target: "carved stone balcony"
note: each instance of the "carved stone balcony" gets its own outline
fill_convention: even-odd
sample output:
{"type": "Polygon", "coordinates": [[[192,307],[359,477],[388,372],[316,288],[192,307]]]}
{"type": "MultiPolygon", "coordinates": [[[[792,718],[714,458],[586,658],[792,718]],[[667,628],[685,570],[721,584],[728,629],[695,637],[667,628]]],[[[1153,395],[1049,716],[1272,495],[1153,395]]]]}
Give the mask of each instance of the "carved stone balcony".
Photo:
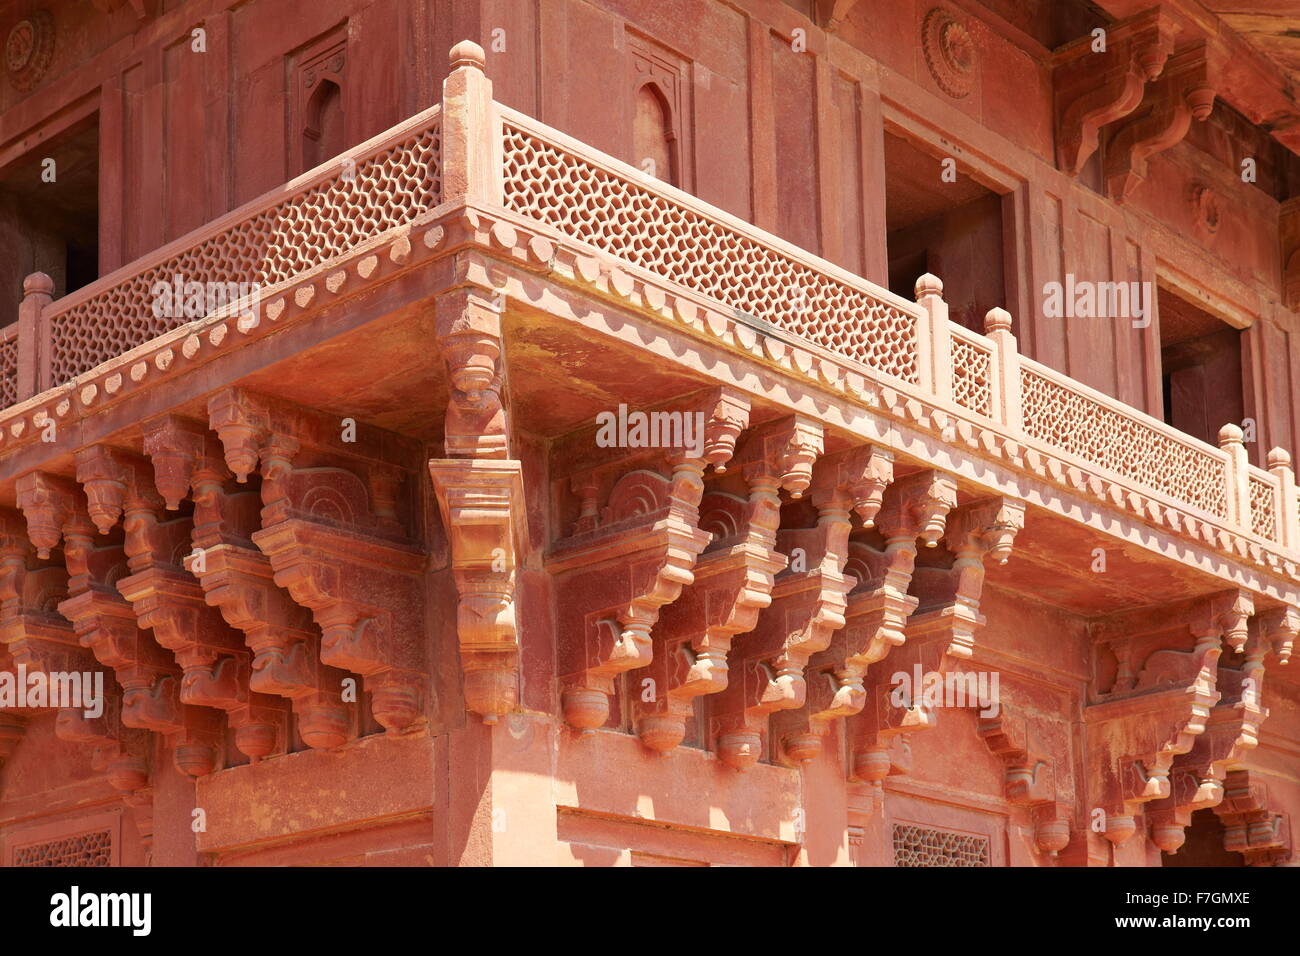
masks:
{"type": "MultiPolygon", "coordinates": [[[[910,303],[490,100],[458,111],[456,140],[446,137],[440,106],[422,113],[367,144],[70,295],[51,302],[49,283],[37,274],[28,280],[19,322],[0,333],[0,422],[6,454],[39,440],[48,422],[66,427],[162,379],[174,377],[406,269],[466,241],[523,272],[581,285],[739,354],[751,356],[846,397],[856,406],[913,424],[945,441],[1102,503],[1132,512],[1154,526],[1271,571],[1294,574],[1300,537],[1292,467],[1285,453],[1271,453],[1267,471],[1248,465],[1231,430],[1216,449],[1018,354],[1005,313],[993,313],[985,336],[948,323],[940,283],[931,276],[918,284],[918,302],[910,303]],[[154,317],[150,289],[177,276],[187,280],[256,283],[261,303],[240,297],[191,322],[154,317]],[[456,194],[443,190],[444,176],[456,177],[456,194]]],[[[504,272],[482,277],[486,287],[512,296],[525,291],[504,272]]],[[[485,82],[470,83],[481,101],[485,82]]]]}
{"type": "MultiPolygon", "coordinates": [[[[374,720],[393,736],[420,731],[449,688],[489,723],[532,698],[588,733],[620,719],[653,751],[673,752],[706,695],[724,763],[744,769],[773,741],[790,760],[809,760],[834,721],[849,720],[855,779],[872,785],[906,770],[897,737],[934,724],[924,706],[888,707],[884,678],[868,670],[888,655],[945,673],[979,658],[980,590],[1011,552],[1043,576],[1110,553],[1133,601],[1246,593],[1236,616],[1287,614],[1300,603],[1300,510],[1290,456],[1274,449],[1264,470],[1251,465],[1232,425],[1213,448],[1019,353],[1009,314],[992,309],[982,335],[950,322],[940,280],[925,275],[909,302],[493,100],[477,46],[458,45],[441,104],[80,291],[53,302],[47,277],[29,276],[18,324],[0,334],[0,508],[22,507],[39,558],[73,563],[92,539],[80,509],[131,563],[129,577],[100,573],[59,605],[81,641],[121,683],[122,723],[201,745],[212,721],[229,723],[251,759],[282,748],[287,708],[308,747],[337,747],[354,721],[341,685],[358,674],[374,720]],[[685,407],[706,421],[700,450],[638,457],[591,448],[591,412],[619,388],[645,408],[685,407]],[[150,289],[174,279],[257,284],[259,292],[185,321],[155,317],[150,289]],[[556,672],[527,682],[525,593],[536,621],[555,619],[556,672]],[[566,380],[591,377],[557,399],[556,366],[566,380]],[[366,369],[352,361],[358,347],[373,350],[366,369]],[[460,673],[437,655],[458,649],[460,673]]],[[[1213,714],[1219,639],[1245,648],[1243,625],[1218,610],[1178,656],[1167,682],[1149,661],[1133,686],[1093,703],[1089,720],[1117,742],[1099,767],[1114,840],[1141,805],[1171,798],[1169,775],[1179,768],[1216,782],[1263,716],[1242,693],[1213,714]],[[1159,708],[1141,740],[1116,729],[1159,708]],[[1207,719],[1215,732],[1194,750],[1207,719]]],[[[1037,779],[1034,737],[1017,716],[980,731],[1007,766],[1008,791],[1043,815],[1043,846],[1060,847],[1055,792],[1037,779]]],[[[1074,152],[1083,155],[1098,117],[1133,109],[1139,52],[1118,52],[1110,99],[1077,110],[1074,152]]],[[[1102,596],[1061,602],[1091,618],[1111,599],[1102,596]]],[[[11,715],[0,719],[0,749],[21,730],[11,715]]]]}

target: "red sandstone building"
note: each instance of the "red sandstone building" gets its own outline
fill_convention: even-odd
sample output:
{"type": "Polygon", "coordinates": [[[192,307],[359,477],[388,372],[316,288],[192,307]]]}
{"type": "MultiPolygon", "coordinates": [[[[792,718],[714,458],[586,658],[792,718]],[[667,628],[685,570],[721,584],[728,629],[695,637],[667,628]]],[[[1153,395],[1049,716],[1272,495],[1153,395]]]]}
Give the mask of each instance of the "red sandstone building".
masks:
{"type": "Polygon", "coordinates": [[[0,96],[0,671],[102,680],[100,709],[0,691],[0,865],[162,866],[298,864],[1061,866],[1290,865],[1300,797],[1300,673],[1287,663],[1300,622],[1300,504],[1291,458],[1300,432],[1299,10],[1272,0],[313,0],[3,0],[0,96]]]}

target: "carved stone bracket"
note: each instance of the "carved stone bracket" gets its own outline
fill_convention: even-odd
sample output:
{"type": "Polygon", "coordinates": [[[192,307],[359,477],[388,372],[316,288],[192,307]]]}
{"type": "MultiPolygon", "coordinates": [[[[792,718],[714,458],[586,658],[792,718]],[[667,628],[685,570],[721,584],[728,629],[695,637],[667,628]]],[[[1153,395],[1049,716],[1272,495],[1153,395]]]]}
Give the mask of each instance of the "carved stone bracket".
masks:
{"type": "Polygon", "coordinates": [[[1170,57],[1160,78],[1147,87],[1142,105],[1131,118],[1117,128],[1106,149],[1105,178],[1108,195],[1117,202],[1123,202],[1146,177],[1149,157],[1174,146],[1184,138],[1193,120],[1204,121],[1211,113],[1216,94],[1209,72],[1205,41],[1201,42],[1170,57]]]}
{"type": "MultiPolygon", "coordinates": [[[[152,803],[149,755],[152,749],[152,740],[146,730],[126,726],[122,721],[122,698],[118,693],[106,694],[103,714],[97,718],[88,718],[82,709],[61,708],[56,719],[55,735],[58,739],[90,747],[92,752],[91,768],[105,773],[109,784],[123,795],[123,802],[130,806],[141,807],[152,803]]],[[[207,758],[202,752],[195,753],[192,762],[183,751],[175,755],[176,766],[185,773],[187,766],[201,765],[207,758]]]]}
{"type": "Polygon", "coordinates": [[[1263,638],[1268,644],[1276,658],[1279,665],[1287,665],[1291,656],[1297,635],[1300,631],[1300,611],[1292,606],[1266,610],[1258,616],[1257,621],[1263,638]]]}
{"type": "Polygon", "coordinates": [[[604,512],[596,511],[594,476],[584,475],[574,481],[583,497],[583,512],[572,535],[557,543],[546,563],[556,578],[560,621],[562,705],[567,723],[585,733],[605,725],[617,676],[650,663],[652,656],[651,631],[662,613],[694,580],[693,568],[712,535],[699,527],[705,469],[725,472],[738,436],[748,423],[749,403],[741,394],[725,389],[713,389],[689,405],[685,414],[699,413],[705,426],[700,449],[674,449],[665,457],[662,469],[636,468],[622,475],[611,489],[604,512]]]}
{"type": "MultiPolygon", "coordinates": [[[[985,621],[979,609],[984,579],[984,562],[988,557],[1003,564],[1009,558],[1016,534],[1024,524],[1024,504],[1013,499],[998,497],[974,502],[951,511],[942,527],[930,529],[932,541],[941,533],[953,557],[952,568],[927,568],[927,586],[913,598],[919,606],[906,621],[904,646],[890,655],[888,667],[875,667],[866,686],[867,705],[853,724],[854,777],[879,786],[890,768],[885,756],[895,737],[936,727],[938,713],[924,701],[924,681],[943,681],[971,658],[976,634],[985,621]],[[895,680],[898,674],[906,675],[908,681],[895,680]]],[[[896,527],[904,555],[908,548],[901,536],[916,526],[900,522],[896,527]]]]}
{"type": "MultiPolygon", "coordinates": [[[[856,513],[865,528],[873,526],[882,504],[882,497],[893,476],[893,456],[888,450],[865,446],[818,459],[813,470],[812,499],[818,516],[815,527],[777,531],[778,550],[792,560],[790,566],[774,582],[771,605],[760,613],[757,627],[744,639],[741,661],[728,685],[712,702],[720,760],[738,770],[746,769],[757,760],[770,713],[801,710],[808,699],[805,669],[810,657],[828,648],[834,633],[844,627],[848,593],[857,581],[844,573],[849,554],[850,515],[856,513]]],[[[786,746],[804,760],[811,759],[820,747],[820,737],[814,733],[786,746]]]]}
{"type": "Polygon", "coordinates": [[[1068,845],[1070,839],[1069,806],[1060,800],[1056,786],[1055,771],[1046,748],[1037,733],[1033,719],[999,701],[998,714],[992,717],[980,717],[979,732],[990,752],[1002,760],[1005,768],[1004,777],[1005,797],[1010,804],[1031,808],[1037,849],[1053,858],[1068,845]]]}
{"type": "Polygon", "coordinates": [[[374,718],[391,733],[403,732],[423,716],[428,692],[427,663],[423,644],[425,555],[405,534],[396,512],[403,470],[400,440],[374,428],[375,438],[354,448],[342,440],[335,420],[313,411],[229,387],[209,399],[210,426],[222,440],[227,465],[238,479],[245,479],[261,462],[262,529],[251,536],[256,546],[270,558],[276,584],[286,589],[298,604],[309,609],[322,632],[321,659],[328,665],[364,675],[374,718]]]}
{"type": "Polygon", "coordinates": [[[1005,794],[1009,803],[1030,806],[1057,799],[1053,773],[1043,747],[1037,737],[1031,720],[1023,715],[1012,712],[1009,708],[999,705],[997,716],[980,719],[978,731],[991,753],[1003,760],[1006,767],[1005,794]]]}
{"type": "Polygon", "coordinates": [[[975,631],[984,621],[979,609],[985,574],[985,559],[1006,565],[1011,555],[1016,535],[1024,526],[1025,504],[1008,498],[1000,497],[977,502],[960,508],[949,516],[944,538],[955,557],[951,576],[952,600],[939,612],[952,620],[952,637],[946,654],[963,659],[970,658],[974,642],[975,631]]]}
{"type": "Polygon", "coordinates": [[[429,461],[429,467],[444,524],[451,543],[453,571],[459,596],[457,623],[465,681],[465,696],[468,709],[483,716],[484,723],[492,723],[517,705],[519,690],[518,660],[519,650],[515,605],[517,560],[527,539],[522,463],[515,460],[462,458],[429,461]]]}
{"type": "Polygon", "coordinates": [[[452,551],[453,572],[459,596],[457,620],[467,708],[492,724],[516,706],[519,693],[517,620],[515,615],[516,569],[526,535],[525,504],[521,462],[509,459],[509,426],[502,398],[504,371],[500,299],[486,289],[465,284],[437,297],[434,309],[437,339],[447,367],[450,391],[445,427],[445,459],[428,463],[452,551]]]}
{"type": "Polygon", "coordinates": [[[451,390],[445,428],[445,445],[447,458],[508,458],[508,426],[502,399],[502,378],[501,307],[497,298],[486,290],[463,285],[441,295],[435,300],[435,316],[438,342],[446,363],[451,390]]]}
{"type": "Polygon", "coordinates": [[[1174,795],[1171,774],[1176,757],[1189,753],[1204,730],[1219,699],[1218,666],[1224,641],[1237,652],[1245,649],[1253,600],[1245,591],[1228,591],[1178,607],[1120,615],[1094,626],[1094,636],[1117,657],[1114,685],[1103,699],[1086,706],[1084,714],[1090,728],[1090,778],[1094,784],[1091,806],[1103,808],[1107,815],[1105,837],[1119,845],[1137,830],[1136,814],[1151,803],[1157,829],[1152,836],[1165,846],[1183,842],[1173,828],[1185,826],[1192,806],[1212,805],[1214,783],[1198,784],[1199,793],[1184,801],[1174,795]],[[1189,635],[1196,642],[1190,652],[1182,649],[1189,635]]]}
{"type": "Polygon", "coordinates": [[[67,596],[67,571],[56,565],[42,565],[31,561],[31,548],[21,514],[0,508],[0,642],[10,668],[23,667],[28,674],[91,673],[99,669],[92,655],[82,647],[72,626],[57,610],[59,602],[67,596]]]}
{"type": "MultiPolygon", "coordinates": [[[[122,690],[120,720],[123,727],[159,733],[174,741],[173,756],[179,770],[196,777],[216,768],[221,731],[215,714],[203,708],[187,706],[180,699],[181,672],[170,656],[137,622],[136,612],[115,586],[128,562],[122,548],[114,544],[95,546],[96,532],[80,487],[70,479],[35,471],[17,479],[17,499],[26,519],[29,537],[39,552],[48,555],[61,541],[68,574],[68,597],[57,605],[60,613],[72,623],[82,646],[89,648],[99,662],[112,670],[122,690]]],[[[92,736],[100,730],[89,728],[74,716],[63,712],[59,717],[69,722],[69,733],[92,736]]],[[[110,527],[117,517],[101,510],[100,516],[110,527]]],[[[144,775],[143,764],[126,762],[144,775]]]]}
{"type": "Polygon", "coordinates": [[[1213,808],[1225,827],[1224,844],[1226,850],[1243,854],[1248,865],[1277,865],[1292,861],[1293,847],[1288,816],[1271,810],[1266,786],[1246,769],[1230,771],[1225,780],[1224,799],[1213,808]]]}
{"type": "Polygon", "coordinates": [[[1149,816],[1153,841],[1166,853],[1175,853],[1185,840],[1185,830],[1195,810],[1217,806],[1223,798],[1225,780],[1230,770],[1238,766],[1249,751],[1258,745],[1260,726],[1269,714],[1261,704],[1268,642],[1266,629],[1257,620],[1252,627],[1244,649],[1244,659],[1240,668],[1226,667],[1220,658],[1215,687],[1221,698],[1209,715],[1203,732],[1197,736],[1190,751],[1175,758],[1175,782],[1169,798],[1152,805],[1149,816]]]}
{"type": "Polygon", "coordinates": [[[274,572],[268,558],[253,544],[251,536],[258,526],[261,497],[257,490],[239,491],[230,488],[231,473],[225,463],[219,440],[203,423],[168,414],[144,424],[144,448],[153,464],[155,484],[171,509],[188,495],[194,500],[193,551],[185,558],[184,567],[199,581],[207,604],[218,608],[226,623],[241,632],[248,653],[222,657],[220,664],[186,675],[196,702],[208,702],[231,713],[232,724],[245,696],[261,710],[271,709],[262,726],[283,724],[276,699],[288,699],[296,715],[298,735],[312,749],[328,749],[345,743],[352,722],[341,692],[346,672],[326,666],[319,658],[319,636],[309,613],[274,583],[274,572]],[[222,692],[232,681],[242,690],[234,697],[222,692]]]}
{"type": "Polygon", "coordinates": [[[156,489],[149,459],[107,446],[92,446],[77,452],[77,473],[89,499],[92,518],[103,534],[112,527],[118,513],[123,515],[125,546],[132,574],[117,580],[118,591],[132,604],[139,626],[150,629],[157,643],[171,651],[182,671],[179,699],[182,704],[212,708],[225,712],[239,750],[254,760],[271,754],[285,734],[285,716],[279,700],[249,691],[250,658],[241,638],[205,600],[203,589],[183,565],[184,555],[190,551],[193,523],[189,518],[162,521],[163,499],[156,489]]]}
{"type": "MultiPolygon", "coordinates": [[[[694,713],[694,698],[723,691],[728,685],[728,652],[735,636],[754,629],[760,611],[770,604],[775,575],[787,566],[787,557],[776,550],[776,533],[780,519],[780,489],[786,490],[792,498],[799,498],[811,485],[813,463],[822,451],[822,427],[810,420],[794,415],[748,432],[736,455],[749,493],[747,499],[721,491],[706,493],[701,500],[701,528],[718,527],[712,544],[696,563],[693,582],[680,600],[666,608],[655,630],[655,658],[649,673],[654,686],[653,701],[642,696],[636,703],[636,729],[644,745],[665,755],[685,738],[687,719],[694,713]]],[[[761,737],[755,732],[730,736],[723,762],[744,767],[757,759],[761,737]]]]}
{"type": "Polygon", "coordinates": [[[803,734],[824,735],[835,718],[859,715],[867,702],[865,679],[870,665],[883,659],[894,648],[904,643],[906,622],[917,606],[918,599],[908,593],[916,560],[918,538],[933,548],[942,537],[948,513],[956,504],[956,485],[952,477],[929,469],[897,480],[884,492],[882,506],[875,522],[884,540],[883,552],[861,542],[850,542],[846,572],[857,580],[847,599],[844,628],[836,632],[829,647],[811,659],[809,669],[822,675],[822,679],[810,681],[807,725],[794,728],[786,739],[787,753],[793,746],[806,754],[813,745],[803,734]]]}
{"type": "Polygon", "coordinates": [[[1100,128],[1129,114],[1139,106],[1146,84],[1160,75],[1173,49],[1176,25],[1157,7],[1111,25],[1105,30],[1104,51],[1098,49],[1098,39],[1089,34],[1056,52],[1053,80],[1055,90],[1058,166],[1067,173],[1075,176],[1097,148],[1100,128]]]}

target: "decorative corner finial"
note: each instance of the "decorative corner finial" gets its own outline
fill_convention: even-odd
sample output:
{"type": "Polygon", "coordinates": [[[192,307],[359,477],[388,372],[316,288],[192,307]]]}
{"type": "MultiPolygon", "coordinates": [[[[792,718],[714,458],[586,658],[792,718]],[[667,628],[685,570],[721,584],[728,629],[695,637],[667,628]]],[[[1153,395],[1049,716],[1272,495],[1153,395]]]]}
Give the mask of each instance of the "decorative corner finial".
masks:
{"type": "Polygon", "coordinates": [[[986,314],[984,321],[984,330],[986,334],[1002,331],[1010,332],[1012,325],[1012,316],[1008,311],[999,307],[991,308],[986,314]]]}
{"type": "Polygon", "coordinates": [[[485,51],[480,45],[470,40],[463,40],[452,47],[449,56],[450,67],[453,71],[462,67],[472,67],[482,70],[485,65],[485,51]]]}
{"type": "Polygon", "coordinates": [[[942,296],[943,290],[943,282],[936,276],[927,272],[917,279],[915,285],[915,295],[918,300],[924,296],[932,294],[942,296]]]}
{"type": "Polygon", "coordinates": [[[35,294],[41,294],[52,295],[54,291],[54,283],[50,276],[42,272],[35,272],[26,276],[23,282],[23,290],[24,296],[35,294]]]}
{"type": "Polygon", "coordinates": [[[1244,432],[1240,427],[1232,423],[1227,423],[1219,430],[1218,437],[1218,442],[1220,447],[1230,444],[1241,444],[1244,437],[1244,432]]]}

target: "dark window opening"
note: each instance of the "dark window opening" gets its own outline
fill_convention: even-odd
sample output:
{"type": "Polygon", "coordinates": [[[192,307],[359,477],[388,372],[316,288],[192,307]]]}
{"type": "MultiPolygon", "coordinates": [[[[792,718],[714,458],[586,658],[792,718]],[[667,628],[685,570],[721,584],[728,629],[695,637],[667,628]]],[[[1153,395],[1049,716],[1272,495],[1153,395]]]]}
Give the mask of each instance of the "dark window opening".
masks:
{"type": "Polygon", "coordinates": [[[1246,865],[1242,854],[1226,850],[1224,844],[1224,826],[1212,809],[1202,809],[1193,812],[1190,825],[1185,829],[1185,842],[1174,854],[1161,853],[1162,867],[1238,867],[1246,865]]]}
{"type": "Polygon", "coordinates": [[[1227,423],[1241,425],[1245,417],[1241,349],[1241,332],[1164,287],[1159,287],[1158,299],[1164,420],[1174,428],[1216,446],[1220,428],[1227,423]]]}
{"type": "Polygon", "coordinates": [[[890,291],[912,300],[916,278],[928,271],[942,279],[951,319],[969,329],[983,332],[984,316],[991,308],[1006,306],[1003,254],[1002,198],[950,164],[946,171],[943,159],[927,153],[909,141],[885,133],[886,186],[886,220],[890,291]]]}
{"type": "Polygon", "coordinates": [[[98,179],[99,135],[97,116],[91,116],[68,128],[0,170],[0,248],[5,252],[0,258],[0,327],[16,322],[24,277],[34,272],[44,272],[52,278],[57,298],[93,282],[99,275],[98,179]]]}

